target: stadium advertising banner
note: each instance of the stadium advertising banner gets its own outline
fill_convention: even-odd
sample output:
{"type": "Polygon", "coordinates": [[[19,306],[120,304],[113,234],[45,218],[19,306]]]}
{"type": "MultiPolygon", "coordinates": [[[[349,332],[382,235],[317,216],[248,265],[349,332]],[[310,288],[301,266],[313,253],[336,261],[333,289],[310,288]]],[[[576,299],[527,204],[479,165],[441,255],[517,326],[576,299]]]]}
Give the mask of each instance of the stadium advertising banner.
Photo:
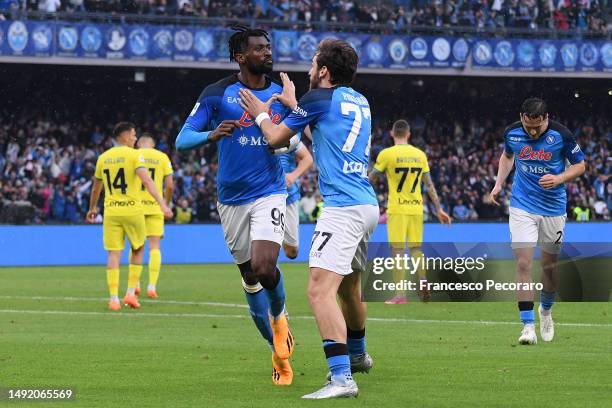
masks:
{"type": "MultiPolygon", "coordinates": [[[[470,60],[474,68],[507,70],[521,72],[612,72],[612,41],[584,41],[476,39],[445,36],[411,36],[346,33],[313,32],[305,33],[273,29],[272,35],[275,62],[309,65],[319,42],[325,38],[339,38],[348,41],[358,53],[361,67],[399,69],[424,68],[463,69],[470,60]]],[[[190,26],[123,24],[72,23],[59,21],[38,22],[10,21],[0,21],[0,55],[36,57],[64,57],[125,60],[208,62],[228,62],[227,40],[233,31],[222,28],[202,28],[190,26]]]]}
{"type": "Polygon", "coordinates": [[[538,40],[522,40],[482,39],[473,41],[472,48],[472,61],[475,68],[499,69],[513,71],[566,72],[612,72],[612,42],[602,40],[598,41],[538,40]]]}

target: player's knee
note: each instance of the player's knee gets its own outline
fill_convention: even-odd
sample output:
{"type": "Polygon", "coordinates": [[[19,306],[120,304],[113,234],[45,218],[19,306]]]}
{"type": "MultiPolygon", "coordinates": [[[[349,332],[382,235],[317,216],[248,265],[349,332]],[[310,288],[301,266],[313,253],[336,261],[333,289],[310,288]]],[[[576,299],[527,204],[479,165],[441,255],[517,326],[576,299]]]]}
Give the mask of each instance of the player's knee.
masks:
{"type": "Polygon", "coordinates": [[[527,257],[519,257],[517,261],[517,269],[518,273],[530,273],[532,268],[532,259],[531,259],[527,257]]]}
{"type": "Polygon", "coordinates": [[[322,285],[316,281],[311,280],[308,287],[307,291],[307,295],[309,303],[313,309],[317,305],[323,304],[329,295],[327,288],[322,285]]]}
{"type": "Polygon", "coordinates": [[[242,264],[237,265],[240,271],[242,277],[244,281],[247,285],[254,285],[258,283],[259,281],[255,273],[252,269],[250,260],[242,264]]]}
{"type": "Polygon", "coordinates": [[[294,246],[287,245],[283,245],[284,252],[286,256],[290,259],[294,259],[297,258],[298,252],[298,248],[294,246]]]}
{"type": "Polygon", "coordinates": [[[262,254],[257,256],[253,256],[251,260],[251,267],[255,277],[261,282],[264,287],[271,287],[277,279],[276,274],[276,262],[277,260],[275,256],[270,256],[262,254]]]}

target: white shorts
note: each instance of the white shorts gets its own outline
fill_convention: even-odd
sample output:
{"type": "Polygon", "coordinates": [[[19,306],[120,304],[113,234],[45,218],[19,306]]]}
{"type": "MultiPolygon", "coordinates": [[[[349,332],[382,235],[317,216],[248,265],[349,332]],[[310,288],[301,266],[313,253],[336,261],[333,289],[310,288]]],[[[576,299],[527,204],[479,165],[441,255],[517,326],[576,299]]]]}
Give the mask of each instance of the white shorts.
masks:
{"type": "Polygon", "coordinates": [[[251,242],[257,240],[272,241],[280,245],[283,241],[285,221],[286,199],[286,194],[277,194],[257,199],[251,203],[240,205],[225,205],[218,202],[218,209],[226,243],[237,265],[251,260],[251,242]]]}
{"type": "Polygon", "coordinates": [[[309,266],[325,269],[341,275],[347,275],[355,271],[363,272],[366,268],[367,262],[367,243],[378,223],[379,215],[379,207],[372,205],[358,205],[345,207],[324,207],[321,215],[317,222],[311,244],[309,260],[309,266]]]}
{"type": "Polygon", "coordinates": [[[542,250],[548,253],[557,254],[560,252],[563,237],[566,215],[554,216],[544,216],[530,213],[518,208],[510,207],[509,212],[509,224],[512,246],[513,249],[534,247],[539,243],[542,250]]]}
{"type": "Polygon", "coordinates": [[[283,243],[288,246],[297,247],[299,246],[299,201],[296,201],[286,207],[285,228],[284,234],[284,239],[283,243]]]}

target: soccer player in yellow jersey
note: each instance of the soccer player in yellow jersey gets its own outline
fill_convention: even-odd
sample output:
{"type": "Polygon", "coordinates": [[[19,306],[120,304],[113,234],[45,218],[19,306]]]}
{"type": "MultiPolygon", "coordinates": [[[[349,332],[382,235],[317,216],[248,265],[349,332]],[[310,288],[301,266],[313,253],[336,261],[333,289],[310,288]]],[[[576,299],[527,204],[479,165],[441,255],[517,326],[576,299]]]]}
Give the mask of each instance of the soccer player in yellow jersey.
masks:
{"type": "MultiPolygon", "coordinates": [[[[158,298],[156,287],[160,272],[161,266],[161,261],[160,242],[164,234],[164,216],[158,203],[143,186],[141,190],[141,200],[145,217],[146,236],[149,243],[149,262],[148,266],[149,276],[149,281],[147,289],[147,296],[150,298],[158,298]]],[[[152,134],[148,133],[143,133],[139,138],[137,143],[138,151],[143,158],[151,178],[154,182],[158,191],[164,191],[164,198],[167,205],[170,205],[174,188],[173,175],[173,169],[169,157],[164,153],[155,149],[155,140],[152,134]]],[[[135,292],[139,295],[139,286],[135,292]]]]}
{"type": "MultiPolygon", "coordinates": [[[[403,256],[407,240],[411,258],[417,259],[423,256],[421,250],[423,230],[423,201],[421,187],[421,180],[425,183],[429,197],[435,206],[437,217],[442,224],[451,224],[451,217],[441,208],[436,189],[431,179],[427,158],[423,151],[408,143],[410,136],[410,126],[405,120],[399,120],[394,123],[391,133],[395,145],[381,151],[378,155],[370,177],[372,181],[380,174],[385,173],[387,177],[389,190],[387,216],[388,239],[391,245],[393,257],[399,254],[403,256]]],[[[407,300],[403,291],[398,291],[397,295],[385,303],[389,304],[406,304],[407,300]]],[[[404,279],[406,272],[402,269],[394,269],[394,281],[399,282],[404,279]]],[[[426,280],[426,273],[420,262],[417,274],[420,280],[426,280]]],[[[429,292],[421,291],[421,299],[425,301],[429,299],[429,292]]]]}
{"type": "Polygon", "coordinates": [[[140,308],[135,291],[141,273],[146,232],[144,215],[141,202],[140,189],[143,184],[159,204],[162,212],[168,218],[172,217],[172,213],[157,191],[156,187],[146,168],[144,158],[133,147],[136,141],[135,125],[128,122],[120,122],[115,126],[113,134],[117,145],[103,153],[97,160],[87,220],[92,223],[98,211],[97,204],[102,188],[105,191],[103,233],[104,248],[108,251],[107,272],[107,281],[110,294],[109,309],[114,311],[121,309],[118,295],[120,258],[125,245],[124,236],[128,236],[132,250],[129,267],[128,290],[123,300],[125,304],[133,308],[140,308]]]}

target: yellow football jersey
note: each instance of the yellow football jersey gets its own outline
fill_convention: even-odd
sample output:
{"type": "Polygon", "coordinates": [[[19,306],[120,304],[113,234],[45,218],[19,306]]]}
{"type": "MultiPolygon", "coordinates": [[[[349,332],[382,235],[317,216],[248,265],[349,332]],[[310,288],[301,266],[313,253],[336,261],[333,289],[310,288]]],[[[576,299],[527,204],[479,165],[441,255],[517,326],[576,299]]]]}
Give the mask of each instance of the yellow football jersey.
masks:
{"type": "Polygon", "coordinates": [[[385,149],[380,152],[377,158],[374,168],[380,172],[386,173],[389,188],[389,192],[387,214],[406,214],[411,215],[422,214],[423,210],[423,203],[421,185],[422,176],[430,170],[428,164],[426,155],[423,151],[409,144],[407,145],[397,145],[385,149]]]}
{"type": "Polygon", "coordinates": [[[104,185],[105,196],[104,203],[105,215],[111,215],[126,216],[138,214],[142,214],[142,206],[141,202],[140,191],[142,184],[140,179],[136,173],[137,168],[145,167],[145,163],[144,159],[137,150],[126,146],[117,146],[108,150],[99,156],[96,166],[95,177],[102,181],[104,185]]]}
{"type": "MultiPolygon", "coordinates": [[[[172,164],[166,154],[153,148],[144,148],[137,151],[144,157],[145,166],[149,170],[149,174],[153,180],[160,195],[163,195],[163,181],[166,176],[173,174],[172,164]]],[[[155,214],[162,214],[161,208],[157,202],[146,189],[143,185],[141,191],[141,199],[145,216],[146,215],[155,214]]]]}

